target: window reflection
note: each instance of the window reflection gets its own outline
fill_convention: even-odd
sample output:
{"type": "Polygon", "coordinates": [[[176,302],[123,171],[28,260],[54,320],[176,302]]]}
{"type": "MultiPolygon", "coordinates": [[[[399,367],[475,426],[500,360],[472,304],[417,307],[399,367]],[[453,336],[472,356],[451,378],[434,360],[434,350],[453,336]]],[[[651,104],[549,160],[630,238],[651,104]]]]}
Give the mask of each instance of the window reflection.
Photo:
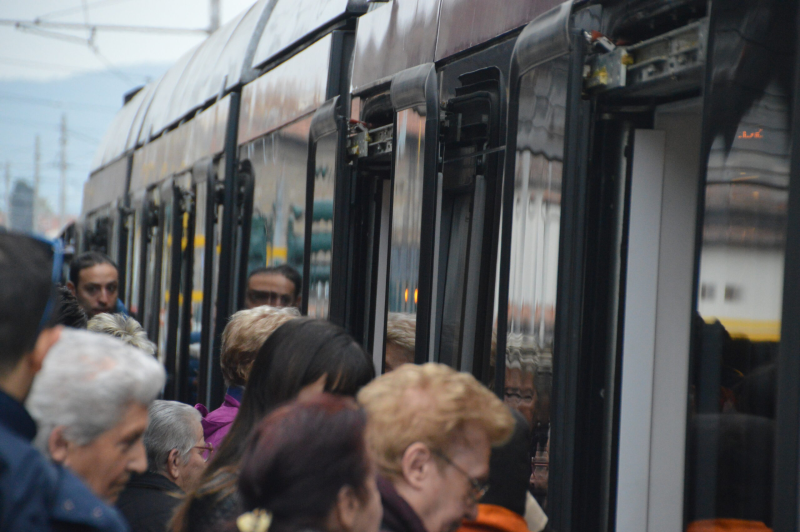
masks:
{"type": "Polygon", "coordinates": [[[298,272],[303,272],[306,192],[309,129],[312,118],[308,117],[254,141],[242,147],[240,157],[251,161],[254,178],[254,195],[248,258],[248,274],[256,269],[286,264],[298,272]]]}
{"type": "MultiPolygon", "coordinates": [[[[169,326],[169,306],[171,294],[170,290],[172,266],[172,240],[177,236],[173,234],[173,202],[171,184],[162,188],[162,196],[164,200],[163,215],[163,235],[161,240],[162,252],[158,322],[159,326],[158,341],[158,356],[162,363],[167,360],[167,341],[169,326]]],[[[168,378],[174,378],[174,375],[169,375],[168,378]]],[[[171,370],[175,368],[167,368],[171,370]]]]}
{"type": "Polygon", "coordinates": [[[557,277],[567,73],[566,59],[558,59],[535,69],[521,78],[513,203],[512,208],[511,248],[509,271],[508,322],[505,356],[504,402],[522,414],[531,426],[530,456],[531,466],[530,488],[540,505],[546,509],[549,472],[549,447],[550,405],[557,277]]]}
{"type": "MultiPolygon", "coordinates": [[[[415,328],[416,311],[419,298],[418,287],[422,205],[424,132],[425,122],[424,110],[409,109],[397,113],[395,153],[395,167],[393,185],[391,238],[388,295],[388,313],[402,313],[407,315],[407,326],[413,320],[415,328]]],[[[413,354],[413,344],[406,343],[406,358],[410,350],[413,354]]],[[[390,319],[386,321],[394,327],[390,319]]]]}
{"type": "Polygon", "coordinates": [[[330,304],[330,284],[335,182],[336,160],[336,152],[338,145],[338,133],[331,133],[317,141],[315,163],[314,194],[312,220],[308,315],[319,318],[328,318],[330,304]]]}
{"type": "Polygon", "coordinates": [[[689,530],[703,530],[729,522],[738,527],[771,525],[774,432],[776,393],[776,360],[780,336],[790,155],[793,55],[776,53],[774,48],[793,32],[795,4],[765,1],[757,3],[731,2],[720,8],[716,18],[711,117],[706,135],[713,139],[707,162],[704,218],[693,351],[694,377],[690,387],[690,410],[688,431],[686,504],[689,530]],[[765,21],[770,21],[770,31],[753,32],[765,21]],[[735,23],[740,31],[727,31],[735,23]]]}

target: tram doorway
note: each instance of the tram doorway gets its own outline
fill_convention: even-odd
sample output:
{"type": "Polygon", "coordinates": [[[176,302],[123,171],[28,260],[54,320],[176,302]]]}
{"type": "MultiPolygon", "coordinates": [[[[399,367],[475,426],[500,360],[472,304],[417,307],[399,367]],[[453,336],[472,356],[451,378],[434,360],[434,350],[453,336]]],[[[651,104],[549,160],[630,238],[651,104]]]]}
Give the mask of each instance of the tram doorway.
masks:
{"type": "Polygon", "coordinates": [[[655,109],[653,129],[638,129],[633,132],[629,182],[628,241],[624,304],[624,333],[622,343],[622,386],[621,390],[617,505],[616,512],[617,530],[681,530],[683,525],[683,513],[686,411],[691,336],[696,222],[701,136],[701,102],[695,99],[661,106],[655,109]]]}

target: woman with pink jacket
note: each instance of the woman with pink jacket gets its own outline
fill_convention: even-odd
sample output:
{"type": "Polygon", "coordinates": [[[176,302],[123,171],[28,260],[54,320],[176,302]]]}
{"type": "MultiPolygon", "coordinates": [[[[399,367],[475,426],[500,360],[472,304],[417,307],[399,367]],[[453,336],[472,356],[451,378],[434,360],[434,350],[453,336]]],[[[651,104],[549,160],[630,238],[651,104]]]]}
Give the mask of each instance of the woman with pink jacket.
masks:
{"type": "Polygon", "coordinates": [[[300,316],[299,312],[294,307],[280,308],[261,306],[253,309],[236,312],[231,318],[223,332],[220,360],[222,374],[227,388],[223,403],[220,407],[210,412],[204,405],[198,403],[195,407],[203,416],[202,424],[206,443],[210,443],[214,449],[219,448],[224,438],[227,434],[239,410],[240,404],[255,356],[268,337],[281,325],[300,316]]]}

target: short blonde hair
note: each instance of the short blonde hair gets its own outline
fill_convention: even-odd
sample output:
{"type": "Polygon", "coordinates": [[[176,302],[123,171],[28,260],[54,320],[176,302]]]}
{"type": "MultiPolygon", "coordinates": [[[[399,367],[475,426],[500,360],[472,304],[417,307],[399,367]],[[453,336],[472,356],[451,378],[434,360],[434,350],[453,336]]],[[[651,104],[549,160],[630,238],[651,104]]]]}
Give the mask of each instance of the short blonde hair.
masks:
{"type": "Polygon", "coordinates": [[[87,329],[94,332],[110,335],[119,339],[129,345],[137,348],[153,356],[156,356],[156,346],[148,337],[146,332],[138,321],[133,318],[120,313],[113,314],[105,313],[101,313],[96,315],[89,320],[87,325],[87,329]]]}
{"type": "Polygon", "coordinates": [[[245,386],[254,360],[257,353],[268,338],[278,327],[290,320],[300,317],[299,311],[295,307],[278,308],[267,306],[261,306],[252,309],[238,311],[231,317],[222,334],[222,339],[220,361],[222,373],[227,386],[245,386]]]}
{"type": "Polygon", "coordinates": [[[386,341],[394,344],[413,353],[415,352],[416,329],[416,315],[407,313],[389,312],[387,318],[386,341]]]}
{"type": "Polygon", "coordinates": [[[470,374],[458,372],[442,364],[428,363],[423,365],[407,364],[371,382],[359,392],[358,399],[368,414],[367,440],[376,458],[381,474],[394,480],[402,477],[402,458],[406,450],[412,443],[421,442],[433,450],[446,451],[459,436],[467,423],[476,423],[487,435],[492,446],[503,445],[514,431],[514,420],[508,407],[470,374]]]}

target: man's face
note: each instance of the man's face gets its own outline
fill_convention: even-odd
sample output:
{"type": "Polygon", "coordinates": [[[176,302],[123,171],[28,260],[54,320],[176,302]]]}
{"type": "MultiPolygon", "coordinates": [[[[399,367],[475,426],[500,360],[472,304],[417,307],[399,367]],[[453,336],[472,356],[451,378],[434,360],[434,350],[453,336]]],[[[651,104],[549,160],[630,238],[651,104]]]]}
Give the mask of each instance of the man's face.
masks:
{"type": "Polygon", "coordinates": [[[473,520],[477,518],[477,502],[470,478],[484,484],[488,479],[491,448],[487,433],[472,424],[468,424],[463,432],[463,437],[445,453],[452,464],[444,462],[440,464],[437,472],[430,481],[430,499],[431,507],[424,514],[423,522],[428,532],[455,532],[461,525],[463,519],[473,520]]]}
{"type": "Polygon", "coordinates": [[[68,285],[82,307],[90,318],[101,313],[113,312],[116,306],[118,294],[118,273],[114,265],[107,264],[99,264],[80,270],[78,277],[78,284],[74,287],[70,282],[68,285]]]}
{"type": "Polygon", "coordinates": [[[85,482],[96,495],[111,504],[115,502],[119,494],[124,488],[132,473],[144,473],[147,468],[147,460],[142,437],[147,426],[147,407],[133,402],[117,424],[88,444],[80,446],[69,444],[64,465],[68,467],[85,482]]]}
{"type": "Polygon", "coordinates": [[[260,273],[252,276],[249,278],[245,298],[245,308],[250,309],[266,305],[272,306],[278,308],[291,307],[295,307],[299,306],[300,298],[295,296],[295,287],[294,283],[282,275],[275,273],[260,273]]]}
{"type": "Polygon", "coordinates": [[[185,492],[188,492],[195,488],[200,478],[206,467],[206,461],[203,456],[205,443],[202,426],[198,420],[195,432],[196,436],[196,440],[193,447],[189,452],[189,460],[185,463],[180,459],[178,464],[179,476],[175,483],[185,492]]]}

